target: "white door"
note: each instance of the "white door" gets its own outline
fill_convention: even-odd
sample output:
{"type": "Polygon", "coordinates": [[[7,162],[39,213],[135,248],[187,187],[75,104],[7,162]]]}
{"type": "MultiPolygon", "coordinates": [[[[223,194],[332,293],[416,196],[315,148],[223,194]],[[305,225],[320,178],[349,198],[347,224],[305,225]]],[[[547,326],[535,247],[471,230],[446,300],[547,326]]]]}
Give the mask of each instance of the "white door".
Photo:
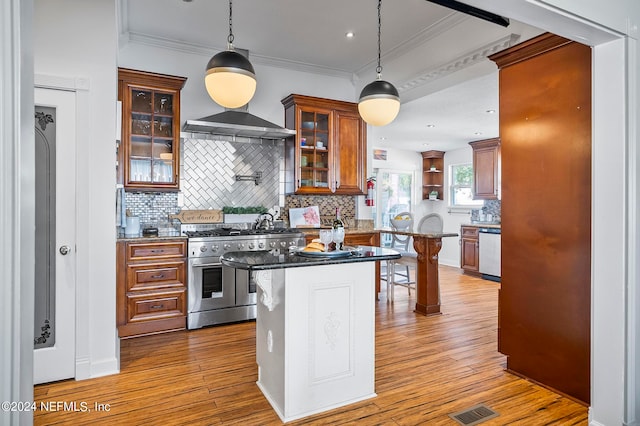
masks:
{"type": "Polygon", "coordinates": [[[75,215],[76,208],[75,191],[76,101],[74,92],[35,88],[36,191],[35,284],[34,374],[34,384],[75,377],[75,296],[76,292],[75,215]]]}
{"type": "MultiPolygon", "coordinates": [[[[400,171],[381,169],[376,173],[376,200],[375,215],[376,227],[390,227],[390,220],[399,213],[404,212],[412,212],[414,188],[414,172],[409,170],[407,171],[400,171]]],[[[381,246],[388,246],[391,241],[391,234],[382,234],[381,246]]]]}

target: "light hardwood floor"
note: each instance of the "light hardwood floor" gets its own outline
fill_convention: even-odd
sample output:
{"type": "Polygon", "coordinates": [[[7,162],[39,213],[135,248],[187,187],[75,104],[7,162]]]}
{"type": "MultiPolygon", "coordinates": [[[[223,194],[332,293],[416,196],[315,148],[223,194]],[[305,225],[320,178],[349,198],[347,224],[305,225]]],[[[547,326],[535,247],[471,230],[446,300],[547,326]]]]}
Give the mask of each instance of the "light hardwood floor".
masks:
{"type": "MultiPolygon", "coordinates": [[[[376,390],[378,397],[287,424],[296,425],[457,425],[448,415],[482,403],[500,413],[499,417],[487,421],[482,425],[587,425],[587,408],[540,386],[505,372],[505,357],[497,352],[497,297],[499,284],[463,275],[455,268],[440,266],[442,315],[426,317],[412,313],[415,293],[408,297],[406,289],[397,286],[393,305],[388,303],[384,291],[376,305],[376,390]]],[[[59,401],[76,402],[80,411],[83,401],[91,411],[83,412],[59,411],[36,411],[34,425],[68,424],[73,425],[277,425],[282,424],[255,384],[257,372],[255,361],[255,322],[237,324],[124,340],[121,344],[121,374],[82,381],[66,381],[35,386],[36,402],[59,401]],[[109,411],[96,411],[94,403],[109,404],[109,411]]]]}

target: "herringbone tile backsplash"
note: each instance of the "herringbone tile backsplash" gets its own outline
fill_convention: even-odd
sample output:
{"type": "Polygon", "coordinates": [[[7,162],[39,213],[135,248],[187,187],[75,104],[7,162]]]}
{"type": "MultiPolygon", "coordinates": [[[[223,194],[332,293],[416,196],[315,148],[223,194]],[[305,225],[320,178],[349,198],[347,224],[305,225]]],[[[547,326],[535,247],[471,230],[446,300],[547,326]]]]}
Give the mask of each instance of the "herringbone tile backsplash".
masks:
{"type": "Polygon", "coordinates": [[[184,199],[184,209],[219,209],[225,206],[264,206],[268,208],[277,205],[283,205],[285,201],[280,199],[284,186],[284,150],[282,141],[254,141],[250,143],[197,139],[182,139],[181,188],[184,199]],[[236,175],[249,176],[261,171],[262,175],[258,186],[252,181],[236,181],[236,175]]]}

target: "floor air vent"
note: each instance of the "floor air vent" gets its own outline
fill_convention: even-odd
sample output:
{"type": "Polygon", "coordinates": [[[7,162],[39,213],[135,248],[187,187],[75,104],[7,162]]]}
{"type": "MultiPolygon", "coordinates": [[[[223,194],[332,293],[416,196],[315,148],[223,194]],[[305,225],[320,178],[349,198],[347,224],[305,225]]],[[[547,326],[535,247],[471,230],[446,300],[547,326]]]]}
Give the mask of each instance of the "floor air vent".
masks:
{"type": "Polygon", "coordinates": [[[494,411],[482,404],[477,405],[460,412],[448,415],[453,419],[465,426],[471,426],[476,425],[489,419],[499,416],[499,413],[494,411]]]}

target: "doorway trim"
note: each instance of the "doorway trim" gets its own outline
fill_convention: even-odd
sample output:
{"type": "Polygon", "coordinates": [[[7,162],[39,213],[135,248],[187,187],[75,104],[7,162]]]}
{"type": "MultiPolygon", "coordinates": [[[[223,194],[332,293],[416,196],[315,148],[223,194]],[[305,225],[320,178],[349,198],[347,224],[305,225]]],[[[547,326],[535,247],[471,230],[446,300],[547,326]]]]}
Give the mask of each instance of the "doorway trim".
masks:
{"type": "MultiPolygon", "coordinates": [[[[82,211],[88,211],[88,206],[83,206],[84,198],[79,196],[76,201],[76,224],[75,228],[76,236],[76,246],[79,248],[76,253],[76,301],[75,305],[76,313],[75,329],[76,334],[75,347],[75,380],[81,380],[91,378],[90,339],[90,330],[88,321],[78,320],[89,318],[90,295],[88,286],[85,284],[89,275],[85,267],[89,262],[87,250],[81,250],[82,246],[79,242],[82,229],[86,229],[86,215],[82,215],[82,211]]],[[[87,179],[77,178],[87,174],[89,166],[78,161],[81,145],[81,141],[90,139],[90,130],[86,123],[90,123],[90,84],[89,79],[81,77],[64,77],[41,74],[34,74],[34,87],[75,92],[76,98],[76,138],[77,142],[76,151],[76,157],[72,160],[76,162],[76,171],[75,184],[77,193],[90,193],[87,179]]]]}

